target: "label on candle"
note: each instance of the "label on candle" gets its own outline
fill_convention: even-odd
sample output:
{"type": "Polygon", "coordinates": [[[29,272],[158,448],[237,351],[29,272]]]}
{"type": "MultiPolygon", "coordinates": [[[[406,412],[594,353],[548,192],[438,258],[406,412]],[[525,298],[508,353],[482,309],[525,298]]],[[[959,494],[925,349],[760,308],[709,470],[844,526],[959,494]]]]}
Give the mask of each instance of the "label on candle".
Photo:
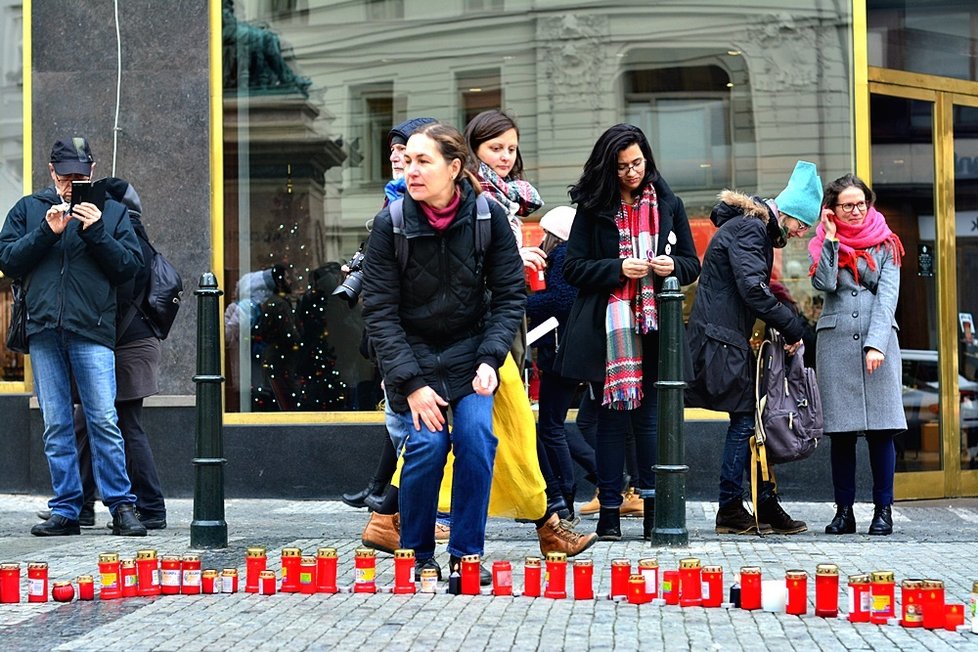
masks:
{"type": "Polygon", "coordinates": [[[889,595],[872,595],[872,612],[875,614],[883,614],[890,613],[891,604],[889,595]]]}
{"type": "Polygon", "coordinates": [[[101,573],[101,585],[104,587],[117,587],[117,575],[114,573],[101,573]]]}
{"type": "Polygon", "coordinates": [[[710,584],[706,581],[701,581],[701,593],[704,600],[708,600],[711,598],[710,589],[710,584]]]}
{"type": "Polygon", "coordinates": [[[31,578],[32,579],[28,579],[28,591],[29,595],[37,596],[41,596],[45,594],[44,580],[31,578]]]}
{"type": "Polygon", "coordinates": [[[127,587],[135,587],[137,583],[137,579],[135,574],[132,574],[124,576],[124,585],[127,587]]]}
{"type": "Polygon", "coordinates": [[[365,583],[374,581],[375,577],[375,567],[361,568],[355,568],[355,583],[365,583]]]}
{"type": "Polygon", "coordinates": [[[512,570],[503,570],[497,572],[498,584],[501,587],[512,587],[512,570]]]}
{"type": "MultiPolygon", "coordinates": [[[[657,591],[658,577],[658,571],[654,568],[639,569],[645,580],[645,592],[651,595],[655,595],[657,591]]],[[[667,590],[664,586],[664,590],[667,590]]]]}
{"type": "Polygon", "coordinates": [[[177,569],[164,569],[161,571],[162,583],[163,586],[179,586],[180,581],[181,571],[177,569]]]}
{"type": "Polygon", "coordinates": [[[312,584],[312,572],[306,572],[300,571],[299,576],[299,582],[302,584],[312,584]]]}
{"type": "Polygon", "coordinates": [[[221,580],[221,592],[230,594],[234,592],[234,581],[236,578],[232,576],[222,576],[221,580]]]}
{"type": "Polygon", "coordinates": [[[201,570],[187,570],[183,572],[183,584],[187,586],[197,586],[200,584],[201,574],[201,570]]]}

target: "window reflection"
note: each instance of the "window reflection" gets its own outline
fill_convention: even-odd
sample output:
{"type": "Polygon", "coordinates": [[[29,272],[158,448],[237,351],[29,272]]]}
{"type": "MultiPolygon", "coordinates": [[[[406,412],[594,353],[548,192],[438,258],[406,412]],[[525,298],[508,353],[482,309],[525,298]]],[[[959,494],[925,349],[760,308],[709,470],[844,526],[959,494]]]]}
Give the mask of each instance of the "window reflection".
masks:
{"type": "MultiPolygon", "coordinates": [[[[390,127],[411,117],[428,116],[459,126],[484,109],[503,109],[520,123],[520,147],[526,175],[549,207],[567,203],[567,187],[576,181],[596,137],[614,122],[632,121],[649,135],[661,173],[684,200],[698,250],[703,254],[714,229],[708,218],[718,192],[728,186],[771,197],[784,187],[785,173],[798,158],[817,161],[825,179],[849,169],[851,161],[849,82],[850,16],[819,20],[822,2],[803,0],[790,9],[770,0],[751,13],[719,1],[706,12],[680,12],[656,3],[549,3],[545,12],[528,0],[451,2],[432,14],[430,4],[387,0],[349,3],[332,0],[262,3],[224,1],[225,250],[227,410],[373,410],[380,398],[377,370],[359,353],[362,325],[359,307],[329,294],[342,277],[339,268],[368,236],[366,226],[383,204],[384,186],[391,174],[387,137],[390,127]],[[817,46],[821,57],[799,56],[817,46]],[[286,283],[275,287],[279,268],[286,283]]],[[[800,311],[815,312],[804,241],[778,253],[774,280],[800,311]]]]}

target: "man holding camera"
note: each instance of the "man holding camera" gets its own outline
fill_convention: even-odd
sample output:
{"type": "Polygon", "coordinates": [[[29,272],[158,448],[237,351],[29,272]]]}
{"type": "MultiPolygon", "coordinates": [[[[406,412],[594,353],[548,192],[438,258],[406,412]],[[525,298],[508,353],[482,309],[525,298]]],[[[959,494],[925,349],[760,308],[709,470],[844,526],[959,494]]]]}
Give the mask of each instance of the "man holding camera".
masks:
{"type": "Polygon", "coordinates": [[[35,536],[77,535],[83,499],[74,430],[71,379],[75,381],[88,426],[94,475],[104,502],[113,515],[112,532],[117,535],[144,536],[146,531],[134,512],[135,499],[126,470],[123,438],[117,425],[114,349],[116,338],[116,286],[134,277],[142,262],[142,254],[125,206],[108,199],[102,209],[89,201],[70,205],[74,183],[90,181],[95,164],[87,139],[76,137],[58,140],[52,148],[48,170],[54,185],[21,199],[9,212],[0,234],[0,270],[7,276],[23,279],[27,312],[27,333],[35,387],[44,422],[44,447],[52,480],[51,517],[30,529],[35,536]]]}

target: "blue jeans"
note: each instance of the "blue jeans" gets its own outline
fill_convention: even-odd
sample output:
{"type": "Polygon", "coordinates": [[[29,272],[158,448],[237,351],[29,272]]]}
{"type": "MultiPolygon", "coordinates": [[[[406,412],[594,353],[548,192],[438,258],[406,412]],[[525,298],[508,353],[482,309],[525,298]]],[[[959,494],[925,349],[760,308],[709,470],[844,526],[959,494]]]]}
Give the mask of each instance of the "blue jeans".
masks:
{"type": "Polygon", "coordinates": [[[391,407],[385,391],[385,423],[388,434],[397,456],[400,456],[405,441],[413,430],[413,422],[406,424],[400,419],[398,414],[391,407]]]}
{"type": "MultiPolygon", "coordinates": [[[[749,471],[750,461],[750,439],[755,433],[755,417],[753,412],[730,412],[730,420],[724,445],[720,476],[719,503],[720,507],[742,502],[744,498],[743,483],[744,474],[749,471]]],[[[762,503],[774,495],[773,484],[762,480],[759,487],[758,505],[762,503]]]]}
{"type": "MultiPolygon", "coordinates": [[[[869,457],[873,481],[873,501],[875,505],[887,506],[892,504],[894,499],[893,483],[895,470],[896,454],[892,433],[888,431],[870,431],[865,433],[869,452],[869,457]]],[[[856,432],[831,433],[831,466],[835,501],[838,506],[853,506],[856,494],[856,444],[858,437],[856,432]]]]}
{"type": "Polygon", "coordinates": [[[71,379],[75,380],[87,424],[95,480],[104,503],[113,514],[119,505],[136,503],[125,467],[126,461],[123,437],[117,424],[117,415],[114,403],[116,388],[114,352],[109,348],[73,333],[59,329],[45,331],[31,336],[29,343],[35,388],[44,421],[44,448],[50,471],[54,496],[48,503],[52,513],[77,521],[83,502],[83,495],[74,430],[71,379]]]}
{"type": "Polygon", "coordinates": [[[450,554],[459,557],[470,554],[483,554],[492,473],[497,441],[492,428],[493,398],[471,394],[452,402],[453,424],[450,434],[447,427],[441,432],[429,430],[422,422],[420,431],[414,429],[411,412],[398,413],[398,418],[411,432],[404,445],[404,460],[399,491],[400,513],[400,542],[402,548],[414,549],[417,560],[426,560],[435,554],[434,530],[439,490],[449,449],[453,449],[455,456],[452,491],[452,524],[448,550],[450,554]]]}

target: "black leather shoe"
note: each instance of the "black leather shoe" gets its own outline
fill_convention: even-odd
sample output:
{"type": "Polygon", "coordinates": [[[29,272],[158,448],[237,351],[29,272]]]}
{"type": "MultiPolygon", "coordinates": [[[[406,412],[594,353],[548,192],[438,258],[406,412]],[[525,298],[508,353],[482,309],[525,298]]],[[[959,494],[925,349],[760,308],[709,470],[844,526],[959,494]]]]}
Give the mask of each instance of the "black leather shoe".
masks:
{"type": "Polygon", "coordinates": [[[596,528],[596,532],[600,541],[620,541],[622,537],[620,523],[620,511],[618,507],[612,508],[601,507],[599,513],[599,520],[596,528]]]}
{"type": "Polygon", "coordinates": [[[382,498],[383,487],[373,479],[363,490],[355,493],[348,493],[341,496],[342,501],[349,506],[356,508],[363,508],[367,506],[364,500],[368,495],[376,495],[382,498]]]}
{"type": "Polygon", "coordinates": [[[873,535],[888,535],[892,534],[893,526],[891,506],[889,505],[884,506],[876,505],[874,509],[874,515],[868,530],[868,534],[873,535]]]}
{"type": "Polygon", "coordinates": [[[122,536],[147,536],[147,529],[139,520],[137,516],[133,505],[129,504],[125,504],[117,507],[113,516],[112,529],[112,534],[122,536]]]}
{"type": "Polygon", "coordinates": [[[79,522],[76,520],[71,520],[57,514],[52,514],[48,519],[41,523],[37,524],[31,528],[31,534],[35,536],[57,536],[80,535],[80,530],[79,522]]]}
{"type": "Polygon", "coordinates": [[[853,511],[851,504],[850,506],[837,506],[837,511],[832,521],[825,528],[825,533],[834,535],[845,534],[854,534],[856,531],[856,524],[853,511]]]}
{"type": "MultiPolygon", "coordinates": [[[[85,527],[93,527],[95,524],[95,520],[94,505],[83,505],[83,506],[80,512],[78,521],[80,526],[85,527]]],[[[52,513],[50,509],[45,510],[40,510],[36,512],[37,517],[42,520],[48,520],[51,516],[52,513]]]]}
{"type": "Polygon", "coordinates": [[[379,512],[381,509],[385,498],[383,494],[369,494],[364,497],[362,501],[365,507],[374,512],[379,512]]]}
{"type": "Polygon", "coordinates": [[[137,511],[137,517],[144,527],[148,530],[166,529],[167,523],[165,515],[147,515],[137,511]]]}

